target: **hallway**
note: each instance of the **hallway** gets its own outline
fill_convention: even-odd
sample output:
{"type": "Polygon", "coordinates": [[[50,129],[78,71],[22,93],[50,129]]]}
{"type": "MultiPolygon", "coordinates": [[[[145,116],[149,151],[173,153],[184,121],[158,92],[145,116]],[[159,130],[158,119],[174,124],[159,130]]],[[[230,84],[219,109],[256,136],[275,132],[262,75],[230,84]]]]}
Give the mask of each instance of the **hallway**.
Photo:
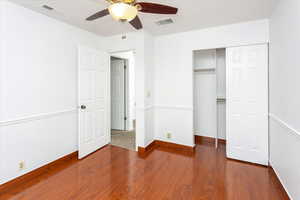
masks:
{"type": "Polygon", "coordinates": [[[136,141],[135,143],[136,138],[135,134],[135,130],[129,131],[123,131],[115,130],[111,130],[111,145],[112,145],[128,149],[134,151],[136,151],[136,141]]]}

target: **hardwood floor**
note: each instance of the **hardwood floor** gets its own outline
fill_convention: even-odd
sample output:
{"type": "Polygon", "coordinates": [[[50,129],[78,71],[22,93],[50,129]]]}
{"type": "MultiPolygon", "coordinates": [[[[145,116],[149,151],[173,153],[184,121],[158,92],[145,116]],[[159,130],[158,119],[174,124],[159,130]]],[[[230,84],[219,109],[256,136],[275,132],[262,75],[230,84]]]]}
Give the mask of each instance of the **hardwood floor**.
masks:
{"type": "Polygon", "coordinates": [[[200,200],[279,200],[288,199],[270,168],[243,163],[226,159],[224,144],[216,151],[212,145],[202,144],[196,146],[195,153],[159,147],[144,155],[140,156],[136,152],[109,145],[86,158],[79,161],[75,159],[67,161],[55,167],[50,169],[45,173],[25,183],[9,188],[4,191],[0,191],[0,199],[45,200],[73,200],[80,199],[95,200],[93,199],[102,200],[110,199],[117,200],[178,200],[187,200],[191,199],[200,200]]]}

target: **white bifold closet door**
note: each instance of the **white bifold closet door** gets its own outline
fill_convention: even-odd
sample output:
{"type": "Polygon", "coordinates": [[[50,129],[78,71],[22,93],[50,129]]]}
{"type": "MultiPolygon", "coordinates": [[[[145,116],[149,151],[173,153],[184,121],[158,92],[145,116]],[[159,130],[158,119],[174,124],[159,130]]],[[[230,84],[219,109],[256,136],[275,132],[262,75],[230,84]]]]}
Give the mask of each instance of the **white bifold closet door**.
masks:
{"type": "Polygon", "coordinates": [[[226,133],[227,137],[227,157],[240,160],[264,165],[268,165],[268,47],[265,43],[261,45],[257,45],[227,48],[226,53],[226,64],[227,70],[226,74],[227,82],[226,90],[227,100],[226,133]]]}

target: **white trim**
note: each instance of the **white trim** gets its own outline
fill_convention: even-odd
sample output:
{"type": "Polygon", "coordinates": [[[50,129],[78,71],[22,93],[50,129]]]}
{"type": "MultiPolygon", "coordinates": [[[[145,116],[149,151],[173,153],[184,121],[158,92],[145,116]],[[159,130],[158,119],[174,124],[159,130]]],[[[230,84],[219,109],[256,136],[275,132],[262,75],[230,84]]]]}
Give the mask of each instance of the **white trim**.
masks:
{"type": "Polygon", "coordinates": [[[143,147],[146,147],[148,146],[155,141],[155,139],[152,139],[152,140],[148,142],[148,144],[143,147]]]}
{"type": "Polygon", "coordinates": [[[300,137],[300,131],[297,130],[287,123],[282,120],[274,114],[270,113],[269,112],[269,117],[274,120],[278,122],[278,123],[282,125],[286,128],[290,130],[289,132],[293,132],[295,134],[300,137]]]}
{"type": "Polygon", "coordinates": [[[147,105],[149,106],[140,107],[136,107],[136,110],[143,110],[141,111],[145,110],[144,111],[152,109],[171,109],[184,110],[188,110],[193,111],[193,107],[189,106],[185,106],[177,105],[173,106],[167,105],[147,105]]]}
{"type": "Polygon", "coordinates": [[[147,105],[149,106],[145,106],[144,108],[145,112],[147,110],[153,109],[155,107],[152,105],[147,105]]]}
{"type": "Polygon", "coordinates": [[[191,106],[187,106],[177,105],[173,106],[167,105],[155,105],[154,107],[157,109],[171,109],[184,110],[188,110],[193,111],[193,107],[191,106]]]}
{"type": "Polygon", "coordinates": [[[243,44],[229,45],[222,46],[216,45],[212,47],[207,47],[194,49],[191,51],[206,50],[221,49],[227,48],[238,47],[250,46],[257,45],[266,45],[267,43],[267,45],[271,42],[267,41],[264,41],[266,42],[259,42],[251,43],[247,42],[243,44]]]}
{"type": "Polygon", "coordinates": [[[282,180],[280,176],[279,175],[279,174],[276,170],[276,169],[272,163],[271,162],[270,160],[269,163],[269,164],[273,169],[277,177],[284,189],[288,195],[290,199],[290,200],[294,200],[293,199],[287,189],[285,185],[284,185],[282,180]]]}
{"type": "Polygon", "coordinates": [[[136,107],[135,109],[140,111],[144,111],[149,110],[155,107],[152,105],[147,105],[149,106],[140,107],[136,107]]]}
{"type": "Polygon", "coordinates": [[[76,113],[77,111],[77,109],[75,107],[74,109],[64,110],[55,112],[39,114],[37,115],[33,115],[16,119],[13,119],[4,121],[0,121],[0,127],[5,126],[6,126],[23,123],[27,123],[27,122],[39,120],[53,117],[66,114],[76,113]]]}

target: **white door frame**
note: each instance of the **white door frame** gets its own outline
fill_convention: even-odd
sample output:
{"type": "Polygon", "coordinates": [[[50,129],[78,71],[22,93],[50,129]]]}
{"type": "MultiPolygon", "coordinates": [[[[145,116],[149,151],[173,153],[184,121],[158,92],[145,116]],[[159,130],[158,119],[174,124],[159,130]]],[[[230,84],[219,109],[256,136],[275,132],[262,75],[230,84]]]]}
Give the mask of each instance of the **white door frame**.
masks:
{"type": "MultiPolygon", "coordinates": [[[[127,49],[129,50],[112,51],[108,52],[109,56],[109,58],[114,57],[118,57],[114,55],[113,54],[125,52],[133,52],[134,61],[135,65],[134,66],[135,70],[134,71],[136,77],[136,62],[135,49],[127,49]]],[[[109,75],[110,73],[108,84],[109,88],[108,90],[109,94],[109,98],[110,100],[111,98],[111,59],[109,59],[109,75]]],[[[110,139],[110,143],[111,141],[111,112],[109,112],[109,123],[108,128],[109,126],[110,139]]],[[[135,129],[135,142],[136,148],[135,146],[136,152],[138,148],[137,137],[137,129],[135,129]]],[[[128,118],[128,109],[127,104],[128,106],[128,100],[126,103],[126,114],[128,118]]],[[[108,102],[109,106],[108,110],[111,111],[111,100],[108,102]]],[[[136,123],[138,120],[136,115],[136,117],[136,123]]],[[[128,69],[127,68],[126,73],[128,73],[128,69]]],[[[128,74],[125,75],[128,77],[128,74]]],[[[136,87],[136,83],[135,81],[135,85],[136,87]]],[[[136,88],[135,86],[135,90],[136,92],[136,88]]],[[[127,86],[126,89],[128,88],[127,86]]],[[[126,125],[127,127],[127,122],[126,125]]],[[[127,79],[126,81],[128,81],[127,79]]]]}

